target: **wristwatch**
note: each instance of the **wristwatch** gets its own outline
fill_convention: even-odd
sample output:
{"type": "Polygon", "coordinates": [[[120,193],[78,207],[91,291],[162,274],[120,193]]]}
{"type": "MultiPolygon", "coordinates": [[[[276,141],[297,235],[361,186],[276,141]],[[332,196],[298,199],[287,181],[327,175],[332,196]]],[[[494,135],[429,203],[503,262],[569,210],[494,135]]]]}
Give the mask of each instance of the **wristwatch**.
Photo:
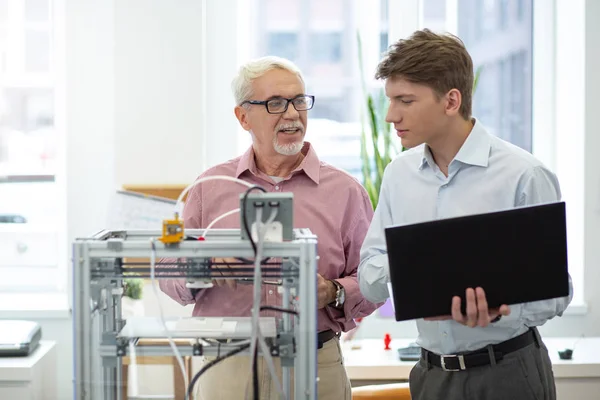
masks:
{"type": "Polygon", "coordinates": [[[335,280],[331,280],[332,283],[336,286],[336,290],[335,301],[330,304],[337,308],[341,308],[343,305],[345,301],[345,291],[344,287],[335,280]]]}

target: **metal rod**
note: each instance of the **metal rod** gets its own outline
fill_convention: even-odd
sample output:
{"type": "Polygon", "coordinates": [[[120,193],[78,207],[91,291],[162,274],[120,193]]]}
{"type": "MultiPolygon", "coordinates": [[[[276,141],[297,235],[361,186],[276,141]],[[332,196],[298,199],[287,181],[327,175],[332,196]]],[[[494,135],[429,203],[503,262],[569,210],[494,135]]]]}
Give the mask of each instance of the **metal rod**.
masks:
{"type": "Polygon", "coordinates": [[[300,321],[297,331],[299,339],[295,372],[295,399],[299,400],[303,399],[312,400],[316,398],[317,373],[316,372],[317,330],[316,313],[312,312],[305,312],[308,310],[316,310],[317,305],[316,294],[316,242],[307,240],[303,244],[300,254],[300,277],[299,292],[300,310],[302,310],[299,317],[300,321]]]}
{"type": "MultiPolygon", "coordinates": [[[[291,379],[292,369],[286,366],[282,366],[282,375],[283,391],[286,395],[291,393],[291,379]]],[[[293,329],[292,322],[292,316],[288,313],[283,313],[283,327],[284,331],[290,331],[293,329]]],[[[290,289],[286,284],[283,288],[282,299],[283,299],[282,306],[285,308],[289,308],[290,298],[290,289]]]]}

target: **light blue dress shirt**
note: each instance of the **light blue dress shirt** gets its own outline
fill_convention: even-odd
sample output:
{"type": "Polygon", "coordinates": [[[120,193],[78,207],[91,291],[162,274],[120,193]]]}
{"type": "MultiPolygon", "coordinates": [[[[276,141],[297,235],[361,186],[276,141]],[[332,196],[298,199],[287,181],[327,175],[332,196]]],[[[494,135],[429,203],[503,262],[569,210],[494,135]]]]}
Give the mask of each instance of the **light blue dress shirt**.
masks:
{"type": "MultiPolygon", "coordinates": [[[[372,302],[381,302],[388,298],[389,269],[384,231],[386,227],[417,223],[433,220],[509,209],[516,207],[560,201],[561,193],[556,176],[528,152],[490,134],[477,120],[472,131],[448,168],[448,178],[443,174],[435,163],[428,147],[423,145],[401,153],[385,170],[378,206],[361,250],[361,260],[358,270],[358,277],[360,289],[365,298],[372,302]]],[[[431,321],[417,320],[418,335],[417,344],[437,354],[454,354],[459,352],[470,351],[507,340],[527,331],[529,327],[542,325],[548,320],[563,313],[572,299],[572,285],[569,277],[570,297],[515,305],[511,305],[511,314],[484,328],[470,328],[453,321],[431,321]]],[[[431,251],[436,251],[433,242],[431,251]]],[[[464,249],[468,252],[468,242],[464,249]]]]}

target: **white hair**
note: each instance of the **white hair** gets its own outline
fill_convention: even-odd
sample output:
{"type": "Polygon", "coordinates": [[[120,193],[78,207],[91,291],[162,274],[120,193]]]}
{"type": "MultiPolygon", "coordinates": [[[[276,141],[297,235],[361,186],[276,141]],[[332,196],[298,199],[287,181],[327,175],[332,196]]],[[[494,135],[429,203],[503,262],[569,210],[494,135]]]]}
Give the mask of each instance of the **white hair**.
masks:
{"type": "Polygon", "coordinates": [[[304,80],[300,69],[292,62],[284,58],[273,56],[267,56],[249,61],[240,67],[237,75],[233,80],[231,86],[236,104],[239,105],[245,101],[250,99],[252,95],[252,81],[262,76],[267,72],[274,69],[279,69],[288,71],[297,75],[304,85],[304,80]]]}

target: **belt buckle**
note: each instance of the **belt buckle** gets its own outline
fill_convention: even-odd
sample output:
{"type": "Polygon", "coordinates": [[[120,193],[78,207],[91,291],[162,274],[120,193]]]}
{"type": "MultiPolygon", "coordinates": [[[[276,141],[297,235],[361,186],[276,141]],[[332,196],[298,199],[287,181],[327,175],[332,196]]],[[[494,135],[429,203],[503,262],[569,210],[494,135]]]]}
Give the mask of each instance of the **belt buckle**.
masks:
{"type": "Polygon", "coordinates": [[[441,355],[440,358],[441,367],[444,371],[451,372],[457,372],[462,370],[466,370],[466,368],[464,360],[464,355],[441,355]],[[445,358],[457,358],[459,362],[459,367],[458,369],[448,368],[446,367],[445,358]]]}

